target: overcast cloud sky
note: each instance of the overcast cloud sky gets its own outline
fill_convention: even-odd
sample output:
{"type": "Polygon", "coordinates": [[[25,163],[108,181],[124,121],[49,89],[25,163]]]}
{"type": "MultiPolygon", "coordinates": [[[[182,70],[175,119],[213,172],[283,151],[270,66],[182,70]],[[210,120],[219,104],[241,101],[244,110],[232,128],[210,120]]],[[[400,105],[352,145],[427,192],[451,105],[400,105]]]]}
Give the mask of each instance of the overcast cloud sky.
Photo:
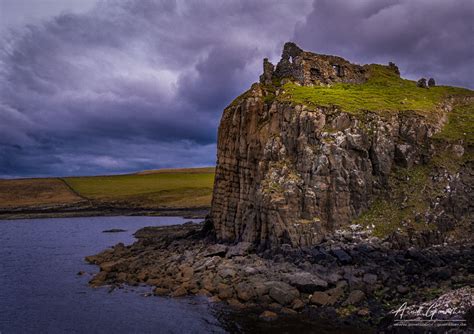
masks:
{"type": "Polygon", "coordinates": [[[209,166],[215,163],[215,145],[217,126],[223,108],[259,78],[263,56],[277,62],[284,42],[290,40],[297,42],[302,48],[316,52],[336,54],[358,63],[395,61],[405,76],[414,79],[423,76],[434,76],[438,83],[474,87],[474,55],[473,34],[474,2],[470,0],[373,0],[221,1],[95,0],[0,0],[0,177],[106,174],[165,167],[209,166]]]}

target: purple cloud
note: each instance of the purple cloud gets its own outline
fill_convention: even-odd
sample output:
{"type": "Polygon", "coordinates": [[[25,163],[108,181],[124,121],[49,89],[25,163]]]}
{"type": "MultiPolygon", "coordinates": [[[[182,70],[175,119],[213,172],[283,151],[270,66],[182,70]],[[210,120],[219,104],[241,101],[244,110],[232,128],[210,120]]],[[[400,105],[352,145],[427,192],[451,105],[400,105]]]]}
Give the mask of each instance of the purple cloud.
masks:
{"type": "Polygon", "coordinates": [[[454,2],[439,0],[372,0],[356,1],[334,0],[315,0],[311,11],[304,22],[296,27],[294,38],[302,47],[321,53],[336,54],[360,63],[382,62],[394,61],[400,68],[402,75],[414,79],[433,76],[440,84],[474,87],[474,67],[470,65],[474,63],[474,22],[474,3],[470,0],[458,0],[454,2]]]}
{"type": "Polygon", "coordinates": [[[322,53],[335,53],[357,62],[396,62],[408,77],[433,76],[440,83],[473,87],[473,14],[471,0],[457,0],[456,5],[438,0],[382,0],[346,1],[339,0],[291,1],[210,1],[106,0],[87,10],[62,14],[0,34],[0,177],[118,173],[150,168],[212,165],[215,161],[216,130],[223,108],[258,79],[264,56],[278,62],[283,42],[292,39],[306,49],[322,53]]]}
{"type": "Polygon", "coordinates": [[[175,1],[123,1],[101,1],[93,10],[79,14],[62,14],[40,24],[26,26],[3,38],[5,42],[0,51],[0,112],[3,121],[0,125],[0,175],[9,176],[34,175],[62,175],[117,172],[163,167],[211,165],[215,164],[215,141],[217,124],[223,108],[258,78],[263,57],[269,55],[277,56],[281,44],[291,36],[293,26],[304,13],[304,0],[297,7],[290,4],[274,4],[270,1],[232,1],[218,4],[214,1],[187,2],[175,1]]]}

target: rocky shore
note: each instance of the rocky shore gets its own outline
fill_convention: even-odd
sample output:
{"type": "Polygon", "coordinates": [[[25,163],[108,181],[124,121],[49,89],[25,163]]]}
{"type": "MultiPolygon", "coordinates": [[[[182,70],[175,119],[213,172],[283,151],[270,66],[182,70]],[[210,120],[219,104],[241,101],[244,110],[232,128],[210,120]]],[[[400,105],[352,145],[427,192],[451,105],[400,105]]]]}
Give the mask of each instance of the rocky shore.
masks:
{"type": "Polygon", "coordinates": [[[179,208],[147,209],[128,206],[122,204],[118,205],[100,205],[88,203],[77,203],[79,204],[54,206],[36,206],[24,208],[0,208],[0,220],[23,219],[54,218],[84,217],[107,216],[182,216],[191,219],[200,219],[205,217],[209,211],[209,208],[179,208]]]}
{"type": "MultiPolygon", "coordinates": [[[[456,320],[463,326],[458,328],[446,327],[433,328],[440,331],[456,330],[468,331],[473,325],[474,245],[469,243],[433,246],[423,249],[400,247],[402,241],[388,238],[384,240],[373,237],[363,228],[354,224],[344,231],[337,231],[316,246],[297,248],[284,245],[274,250],[261,250],[253,248],[251,243],[224,244],[216,242],[209,225],[188,223],[183,225],[145,228],[136,232],[137,242],[128,246],[119,244],[98,254],[85,258],[89,263],[100,265],[100,272],[89,282],[93,286],[150,285],[155,295],[177,297],[192,295],[208,296],[211,302],[222,302],[234,309],[258,315],[262,321],[271,321],[283,317],[302,317],[306,319],[330,319],[335,325],[350,324],[359,327],[376,328],[391,332],[403,332],[408,328],[395,326],[400,317],[400,307],[406,303],[406,308],[413,310],[418,305],[429,305],[438,298],[444,302],[437,310],[416,315],[423,320],[433,319],[456,320]]],[[[414,312],[406,311],[405,319],[414,318],[414,312]]]]}

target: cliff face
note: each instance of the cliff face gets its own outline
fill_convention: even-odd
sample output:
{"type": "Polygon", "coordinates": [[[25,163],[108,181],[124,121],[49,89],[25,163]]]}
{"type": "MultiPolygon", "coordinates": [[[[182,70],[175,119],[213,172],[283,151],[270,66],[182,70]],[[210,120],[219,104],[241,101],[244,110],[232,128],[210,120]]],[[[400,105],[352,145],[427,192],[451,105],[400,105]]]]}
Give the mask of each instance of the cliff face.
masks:
{"type": "MultiPolygon", "coordinates": [[[[376,232],[394,232],[403,227],[409,234],[416,230],[427,231],[451,229],[455,225],[471,222],[472,182],[471,143],[467,137],[446,138],[441,135],[449,117],[458,105],[472,106],[472,91],[416,88],[416,84],[399,78],[398,68],[393,64],[386,66],[364,66],[354,65],[339,57],[319,55],[303,51],[292,43],[287,43],[283,49],[282,59],[276,67],[264,59],[264,72],[259,82],[224,110],[218,133],[218,160],[211,213],[211,217],[218,239],[231,242],[248,241],[264,247],[277,247],[282,244],[306,246],[318,243],[329,233],[348,226],[354,221],[376,232]],[[456,210],[451,209],[453,201],[459,205],[456,210]],[[396,102],[398,94],[407,97],[396,102]],[[407,92],[399,90],[404,84],[407,92]]],[[[472,118],[472,108],[466,112],[472,118]]]]}

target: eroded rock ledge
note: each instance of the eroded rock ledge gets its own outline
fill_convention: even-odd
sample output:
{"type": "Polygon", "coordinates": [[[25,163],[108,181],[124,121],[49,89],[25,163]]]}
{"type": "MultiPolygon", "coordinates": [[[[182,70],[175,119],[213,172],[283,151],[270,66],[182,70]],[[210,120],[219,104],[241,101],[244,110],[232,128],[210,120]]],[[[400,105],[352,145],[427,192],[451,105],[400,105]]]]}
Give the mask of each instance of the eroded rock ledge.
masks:
{"type": "Polygon", "coordinates": [[[256,253],[251,244],[244,242],[233,245],[215,243],[201,224],[186,224],[177,226],[145,228],[136,232],[137,242],[129,246],[120,244],[97,255],[86,257],[87,262],[99,265],[101,270],[91,281],[92,286],[131,284],[144,284],[152,286],[156,295],[178,297],[188,295],[201,295],[210,297],[212,301],[223,301],[238,309],[251,309],[259,313],[265,310],[277,314],[293,315],[301,313],[311,317],[320,316],[346,321],[363,322],[372,327],[389,314],[392,308],[407,300],[411,303],[424,302],[452,289],[474,284],[474,246],[470,244],[431,247],[423,250],[412,248],[405,250],[396,248],[397,244],[370,236],[355,225],[348,231],[339,231],[318,246],[298,249],[283,245],[279,250],[256,253]]]}

